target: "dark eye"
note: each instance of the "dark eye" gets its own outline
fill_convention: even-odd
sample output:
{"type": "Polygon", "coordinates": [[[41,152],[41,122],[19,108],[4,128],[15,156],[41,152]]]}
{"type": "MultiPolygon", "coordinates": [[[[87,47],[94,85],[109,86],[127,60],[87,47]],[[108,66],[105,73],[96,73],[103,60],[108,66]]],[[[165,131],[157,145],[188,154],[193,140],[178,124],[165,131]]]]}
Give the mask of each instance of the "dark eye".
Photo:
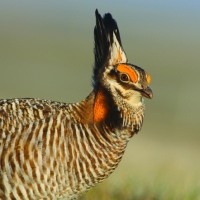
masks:
{"type": "Polygon", "coordinates": [[[120,76],[120,80],[123,82],[128,82],[130,79],[128,75],[124,73],[121,73],[120,76]]]}

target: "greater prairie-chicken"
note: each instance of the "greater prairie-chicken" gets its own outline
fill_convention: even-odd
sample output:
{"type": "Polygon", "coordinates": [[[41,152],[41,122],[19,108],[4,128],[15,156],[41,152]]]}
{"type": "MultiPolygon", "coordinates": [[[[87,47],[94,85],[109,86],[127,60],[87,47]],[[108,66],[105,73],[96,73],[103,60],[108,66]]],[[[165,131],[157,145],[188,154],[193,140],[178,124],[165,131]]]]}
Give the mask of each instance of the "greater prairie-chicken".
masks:
{"type": "Polygon", "coordinates": [[[149,86],[150,80],[150,75],[146,73],[143,69],[135,65],[129,63],[122,46],[119,31],[116,23],[109,12],[102,18],[96,9],[96,25],[94,29],[94,35],[95,45],[94,52],[95,58],[93,78],[93,90],[88,97],[79,103],[70,104],[30,98],[22,99],[12,99],[0,100],[0,199],[32,200],[41,199],[57,199],[62,198],[71,199],[75,199],[82,193],[109,176],[117,166],[121,159],[130,138],[140,130],[143,122],[144,110],[143,97],[152,98],[152,91],[149,86]]]}

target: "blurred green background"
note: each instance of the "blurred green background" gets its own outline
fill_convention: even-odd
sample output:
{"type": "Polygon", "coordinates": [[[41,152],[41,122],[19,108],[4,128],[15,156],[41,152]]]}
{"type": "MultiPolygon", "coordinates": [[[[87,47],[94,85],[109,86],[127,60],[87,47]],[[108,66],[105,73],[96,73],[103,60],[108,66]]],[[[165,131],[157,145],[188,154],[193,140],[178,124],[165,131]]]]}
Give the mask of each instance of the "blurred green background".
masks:
{"type": "Polygon", "coordinates": [[[100,13],[111,12],[118,23],[121,34],[123,44],[130,62],[140,66],[147,70],[152,76],[152,88],[154,92],[153,100],[146,100],[146,116],[142,131],[132,139],[129,144],[121,164],[110,178],[86,194],[82,199],[99,199],[107,200],[117,199],[134,200],[187,199],[200,199],[200,104],[200,11],[200,1],[173,0],[163,1],[154,0],[148,1],[141,0],[113,1],[85,1],[19,0],[14,1],[0,0],[0,98],[33,97],[69,102],[79,101],[87,96],[91,90],[91,80],[93,60],[93,30],[95,23],[94,11],[97,7],[100,13]]]}

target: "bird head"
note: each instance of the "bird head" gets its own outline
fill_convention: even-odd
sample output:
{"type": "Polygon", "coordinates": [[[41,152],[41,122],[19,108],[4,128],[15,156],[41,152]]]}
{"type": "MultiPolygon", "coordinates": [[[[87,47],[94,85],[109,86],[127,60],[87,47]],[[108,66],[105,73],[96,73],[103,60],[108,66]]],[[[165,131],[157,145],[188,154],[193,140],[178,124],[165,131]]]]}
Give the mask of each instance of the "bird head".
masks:
{"type": "Polygon", "coordinates": [[[147,73],[141,68],[135,65],[134,65],[127,63],[119,63],[117,64],[109,67],[104,73],[102,79],[102,83],[107,89],[111,91],[113,95],[118,97],[122,97],[124,101],[131,105],[135,107],[140,105],[143,101],[143,97],[149,98],[153,98],[153,93],[150,87],[149,86],[151,79],[150,75],[147,73]]]}
{"type": "Polygon", "coordinates": [[[126,55],[123,49],[120,36],[119,30],[116,21],[112,17],[110,13],[105,14],[103,19],[96,9],[96,25],[94,29],[95,46],[94,51],[95,57],[95,61],[93,79],[93,84],[95,89],[102,88],[102,87],[111,92],[112,96],[116,98],[120,98],[127,103],[135,107],[141,105],[143,101],[143,97],[149,98],[153,98],[153,92],[149,86],[151,79],[150,74],[146,73],[144,69],[135,65],[129,63],[126,55]]]}

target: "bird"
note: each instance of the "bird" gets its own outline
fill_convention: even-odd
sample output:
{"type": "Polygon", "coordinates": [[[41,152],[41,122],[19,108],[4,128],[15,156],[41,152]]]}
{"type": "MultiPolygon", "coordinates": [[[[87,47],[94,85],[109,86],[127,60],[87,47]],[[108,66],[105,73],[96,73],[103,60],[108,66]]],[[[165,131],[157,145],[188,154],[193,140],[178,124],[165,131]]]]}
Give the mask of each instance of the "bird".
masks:
{"type": "Polygon", "coordinates": [[[96,18],[96,24],[94,28],[94,61],[92,83],[92,92],[84,99],[77,103],[66,103],[34,98],[24,98],[0,99],[0,199],[23,200],[56,199],[65,199],[67,200],[76,199],[91,188],[108,177],[116,168],[121,160],[127,145],[131,138],[140,131],[143,123],[145,106],[144,103],[144,98],[152,99],[153,95],[152,89],[150,88],[151,76],[142,68],[136,65],[129,63],[127,57],[123,48],[117,23],[110,13],[105,13],[103,18],[96,8],[95,14],[96,18]]]}

